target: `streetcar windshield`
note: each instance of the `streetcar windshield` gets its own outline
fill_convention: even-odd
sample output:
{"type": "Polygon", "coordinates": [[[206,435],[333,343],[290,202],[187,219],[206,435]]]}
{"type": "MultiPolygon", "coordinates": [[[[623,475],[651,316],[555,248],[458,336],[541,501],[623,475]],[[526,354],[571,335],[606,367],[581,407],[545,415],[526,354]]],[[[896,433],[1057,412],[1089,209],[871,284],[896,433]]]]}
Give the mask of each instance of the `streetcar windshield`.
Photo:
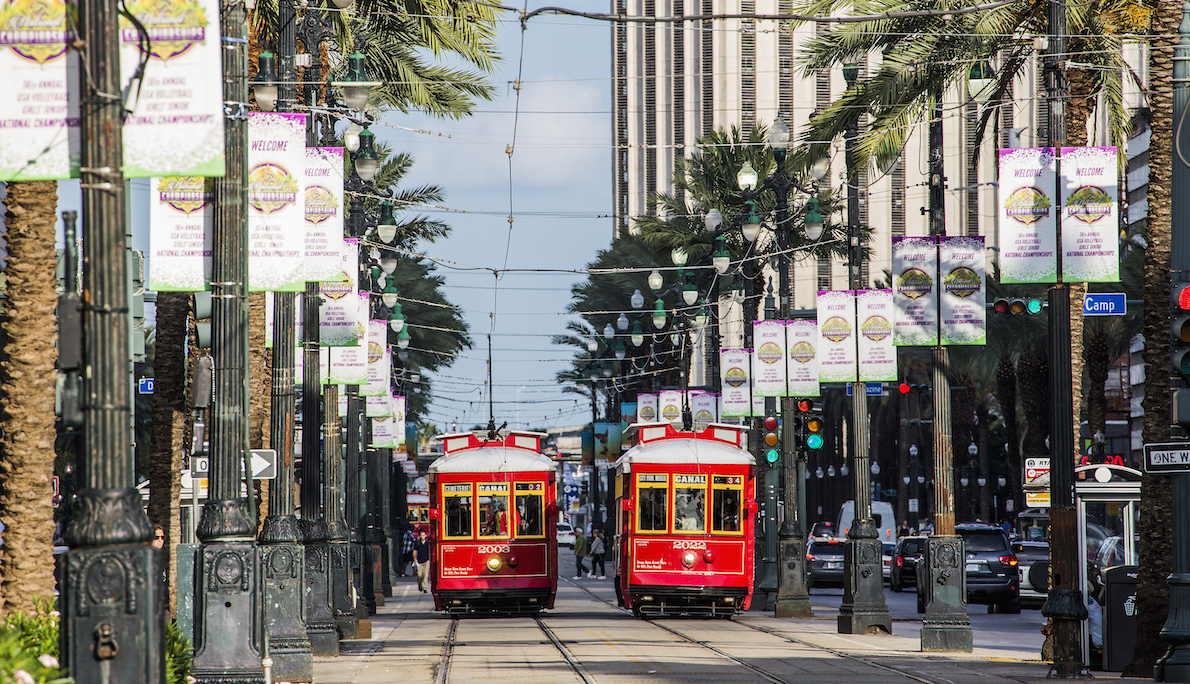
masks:
{"type": "Polygon", "coordinates": [[[675,478],[674,495],[674,531],[695,532],[705,532],[705,519],[706,475],[694,475],[676,474],[675,478]]]}
{"type": "Polygon", "coordinates": [[[664,474],[641,473],[637,475],[638,490],[637,495],[639,503],[637,527],[638,531],[668,531],[668,496],[668,476],[664,474]]]}
{"type": "Polygon", "coordinates": [[[716,475],[713,479],[712,502],[712,532],[740,532],[742,495],[742,478],[738,476],[722,476],[716,475]]]}
{"type": "Polygon", "coordinates": [[[482,483],[478,485],[479,491],[478,497],[479,511],[479,537],[500,537],[508,535],[508,507],[509,498],[508,493],[509,487],[508,483],[482,483]]]}
{"type": "Polygon", "coordinates": [[[470,484],[443,484],[444,513],[444,536],[450,538],[470,538],[472,534],[472,489],[470,484]]]}
{"type": "Polygon", "coordinates": [[[516,490],[517,528],[517,535],[529,537],[534,536],[543,536],[543,483],[519,482],[514,485],[516,490]]]}

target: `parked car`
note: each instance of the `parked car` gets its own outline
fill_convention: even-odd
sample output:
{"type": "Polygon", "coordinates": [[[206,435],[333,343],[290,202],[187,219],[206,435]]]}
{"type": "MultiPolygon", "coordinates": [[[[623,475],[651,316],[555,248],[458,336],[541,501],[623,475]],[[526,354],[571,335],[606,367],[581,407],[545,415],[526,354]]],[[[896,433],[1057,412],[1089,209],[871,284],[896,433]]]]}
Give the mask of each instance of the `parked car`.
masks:
{"type": "Polygon", "coordinates": [[[890,577],[890,588],[895,592],[900,592],[906,586],[916,586],[916,568],[925,552],[926,536],[911,536],[901,538],[893,549],[893,560],[890,577]]]}
{"type": "Polygon", "coordinates": [[[814,541],[809,545],[807,555],[807,567],[812,586],[841,585],[844,579],[844,555],[845,541],[835,539],[819,539],[814,541]]]}
{"type": "Polygon", "coordinates": [[[882,544],[882,575],[885,582],[890,581],[891,575],[891,571],[893,564],[893,555],[896,544],[887,542],[882,544]]]}
{"type": "Polygon", "coordinates": [[[576,538],[573,526],[568,523],[557,523],[556,530],[557,541],[558,545],[573,548],[576,542],[576,538]]]}
{"type": "Polygon", "coordinates": [[[1016,541],[1011,544],[1013,553],[1017,556],[1020,581],[1019,592],[1021,603],[1031,605],[1039,606],[1046,600],[1048,592],[1049,552],[1049,546],[1047,542],[1028,541],[1016,541]]]}
{"type": "MultiPolygon", "coordinates": [[[[999,527],[982,524],[966,524],[956,526],[956,531],[964,540],[967,599],[969,604],[988,604],[988,612],[1019,613],[1020,607],[1018,559],[1012,551],[1007,534],[999,527]]],[[[924,612],[924,564],[919,563],[917,567],[917,600],[919,612],[924,612]]]]}
{"type": "Polygon", "coordinates": [[[833,524],[829,521],[820,521],[813,524],[811,529],[809,535],[811,541],[821,538],[829,539],[835,537],[833,524]]]}

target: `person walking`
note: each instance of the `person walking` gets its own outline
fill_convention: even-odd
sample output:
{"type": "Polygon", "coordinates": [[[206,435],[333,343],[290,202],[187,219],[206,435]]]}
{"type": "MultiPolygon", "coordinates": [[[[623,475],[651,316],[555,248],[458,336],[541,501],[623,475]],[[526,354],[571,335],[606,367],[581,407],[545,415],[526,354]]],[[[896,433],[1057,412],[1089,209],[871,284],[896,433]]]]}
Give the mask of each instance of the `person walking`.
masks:
{"type": "Polygon", "coordinates": [[[586,556],[588,552],[588,542],[581,525],[575,530],[575,541],[574,546],[576,569],[576,574],[574,579],[581,579],[586,569],[582,561],[586,556]]]}
{"type": "Polygon", "coordinates": [[[603,533],[599,530],[594,530],[590,545],[590,553],[592,558],[591,565],[591,576],[595,578],[596,572],[596,567],[598,567],[598,579],[605,579],[606,570],[604,557],[606,552],[606,546],[604,540],[603,533]]]}
{"type": "Polygon", "coordinates": [[[399,570],[399,577],[406,577],[406,570],[408,566],[413,560],[413,555],[416,538],[412,527],[407,527],[403,536],[401,560],[399,570]]]}
{"type": "Polygon", "coordinates": [[[423,593],[427,593],[427,587],[429,584],[429,575],[431,556],[431,543],[428,537],[427,532],[424,528],[419,531],[418,539],[414,542],[413,560],[417,578],[419,590],[423,593]]]}

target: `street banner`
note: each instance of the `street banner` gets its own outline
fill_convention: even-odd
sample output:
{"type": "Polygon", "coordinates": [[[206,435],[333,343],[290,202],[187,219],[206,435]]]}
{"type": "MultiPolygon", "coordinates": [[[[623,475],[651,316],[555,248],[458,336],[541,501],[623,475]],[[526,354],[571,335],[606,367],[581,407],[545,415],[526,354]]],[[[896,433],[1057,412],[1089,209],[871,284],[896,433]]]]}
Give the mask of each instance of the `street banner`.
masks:
{"type": "Polygon", "coordinates": [[[618,423],[596,422],[594,426],[594,458],[598,461],[615,462],[621,454],[621,436],[618,423]]]}
{"type": "Polygon", "coordinates": [[[817,308],[819,335],[818,357],[820,382],[857,382],[857,351],[855,335],[856,325],[856,308],[855,291],[849,290],[817,291],[817,308]]]}
{"type": "Polygon", "coordinates": [[[892,237],[892,265],[894,300],[894,344],[898,346],[934,346],[938,340],[938,297],[937,278],[938,270],[937,237],[892,237]]]}
{"type": "Polygon", "coordinates": [[[0,70],[5,85],[4,96],[0,98],[0,181],[56,180],[77,177],[80,151],[78,97],[78,50],[67,50],[75,35],[74,5],[68,22],[68,4],[62,0],[8,0],[0,3],[0,70]]]}
{"type": "Polygon", "coordinates": [[[393,414],[393,403],[387,393],[383,396],[370,396],[365,398],[365,416],[371,418],[376,418],[391,417],[393,414]]]}
{"type": "Polygon", "coordinates": [[[361,345],[353,347],[339,347],[330,349],[330,365],[328,382],[332,384],[351,385],[361,386],[366,384],[367,378],[367,357],[366,346],[361,345]]]}
{"type": "Polygon", "coordinates": [[[367,350],[367,384],[361,388],[361,396],[380,396],[388,394],[391,371],[391,357],[387,344],[387,335],[388,325],[386,320],[369,320],[368,325],[367,350]]]}
{"type": "Polygon", "coordinates": [[[304,281],[334,281],[340,277],[340,253],[344,226],[343,167],[343,147],[314,147],[306,149],[306,163],[303,190],[303,206],[305,221],[304,260],[304,281]]]}
{"type": "Polygon", "coordinates": [[[172,175],[224,176],[224,104],[221,56],[220,3],[215,0],[127,0],[123,11],[137,18],[135,24],[122,12],[119,21],[121,82],[130,86],[125,105],[131,112],[123,121],[124,178],[172,175]]]}
{"type": "Polygon", "coordinates": [[[320,344],[325,347],[354,346],[359,344],[358,321],[359,308],[357,299],[358,255],[358,238],[344,238],[342,242],[341,249],[340,274],[338,282],[322,281],[320,285],[320,291],[323,300],[320,309],[320,344]]]}
{"type": "Polygon", "coordinates": [[[638,393],[637,397],[638,411],[638,417],[640,422],[644,423],[659,422],[659,398],[657,393],[638,393]]]}
{"type": "Polygon", "coordinates": [[[723,394],[719,394],[717,398],[718,408],[718,422],[726,424],[738,425],[742,423],[744,417],[736,417],[724,415],[724,403],[723,394]]]}
{"type": "Polygon", "coordinates": [[[856,311],[859,334],[858,341],[859,381],[865,382],[897,381],[897,351],[892,339],[893,295],[890,289],[856,291],[856,311]]]}
{"type": "Polygon", "coordinates": [[[787,395],[786,380],[786,359],[785,346],[786,342],[785,321],[771,320],[753,322],[753,342],[754,348],[752,354],[753,383],[752,387],[753,395],[761,397],[787,395]]]}
{"type": "Polygon", "coordinates": [[[986,294],[984,236],[950,236],[939,238],[939,271],[942,289],[939,299],[941,344],[946,345],[986,345],[986,294]]]}
{"type": "Polygon", "coordinates": [[[407,398],[404,396],[390,396],[393,413],[394,427],[394,441],[399,448],[407,443],[407,430],[408,426],[407,417],[407,398]]]}
{"type": "Polygon", "coordinates": [[[786,322],[787,368],[787,396],[804,397],[813,397],[820,396],[817,350],[819,335],[817,321],[808,319],[797,319],[786,322]]]}
{"type": "Polygon", "coordinates": [[[659,422],[669,422],[677,428],[681,428],[682,418],[682,392],[679,390],[662,390],[660,393],[660,418],[659,422]]]}
{"type": "Polygon", "coordinates": [[[750,415],[751,407],[751,349],[720,349],[720,364],[722,395],[722,408],[720,413],[724,417],[745,417],[750,415]]]}
{"type": "Polygon", "coordinates": [[[1057,282],[1057,258],[1056,217],[1052,206],[1056,188],[1054,148],[1020,148],[1015,149],[1001,149],[999,153],[999,202],[1001,242],[1000,263],[1000,279],[1002,283],[1042,283],[1057,282]]]}
{"type": "Polygon", "coordinates": [[[1061,148],[1061,176],[1063,209],[1061,219],[1062,247],[1062,274],[1064,282],[1119,282],[1118,169],[1117,147],[1105,147],[1073,147],[1061,148]]]}
{"type": "Polygon", "coordinates": [[[393,436],[394,419],[390,418],[372,418],[371,445],[375,448],[391,448],[396,446],[393,436]]]}
{"type": "Polygon", "coordinates": [[[752,393],[752,409],[751,417],[764,417],[766,412],[765,407],[766,398],[752,393]]]}
{"type": "Polygon", "coordinates": [[[251,291],[302,291],[304,287],[304,257],[305,249],[304,208],[299,189],[306,162],[305,131],[306,114],[253,112],[248,115],[248,226],[249,286],[251,291]]]}
{"type": "Polygon", "coordinates": [[[149,290],[161,292],[195,292],[209,289],[212,263],[213,209],[213,181],[200,176],[158,177],[150,180],[150,259],[149,290]]]}
{"type": "Polygon", "coordinates": [[[694,431],[699,432],[706,429],[710,423],[717,422],[718,396],[719,395],[699,390],[691,392],[690,400],[693,418],[694,431]]]}

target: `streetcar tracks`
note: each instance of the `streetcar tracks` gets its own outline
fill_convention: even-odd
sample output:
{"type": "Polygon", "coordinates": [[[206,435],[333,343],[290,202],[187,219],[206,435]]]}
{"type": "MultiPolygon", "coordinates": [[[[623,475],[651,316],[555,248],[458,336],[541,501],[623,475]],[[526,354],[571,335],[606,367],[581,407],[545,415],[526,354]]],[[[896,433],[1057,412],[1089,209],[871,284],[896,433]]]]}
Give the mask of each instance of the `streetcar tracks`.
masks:
{"type": "MultiPolygon", "coordinates": [[[[452,616],[447,633],[443,641],[443,649],[435,673],[434,684],[447,684],[450,680],[451,665],[455,647],[463,644],[457,644],[458,628],[460,619],[452,616]]],[[[533,617],[534,622],[554,647],[562,656],[572,671],[586,684],[596,684],[596,681],[540,617],[533,617]]]]}
{"type": "Polygon", "coordinates": [[[595,680],[590,676],[579,662],[549,628],[544,623],[541,617],[535,617],[534,620],[538,626],[562,655],[576,675],[580,677],[586,684],[595,684],[595,680]]]}
{"type": "Polygon", "coordinates": [[[444,684],[448,681],[449,675],[450,662],[454,647],[459,619],[451,617],[450,621],[450,625],[444,640],[442,654],[436,671],[434,680],[435,684],[444,684]]]}

